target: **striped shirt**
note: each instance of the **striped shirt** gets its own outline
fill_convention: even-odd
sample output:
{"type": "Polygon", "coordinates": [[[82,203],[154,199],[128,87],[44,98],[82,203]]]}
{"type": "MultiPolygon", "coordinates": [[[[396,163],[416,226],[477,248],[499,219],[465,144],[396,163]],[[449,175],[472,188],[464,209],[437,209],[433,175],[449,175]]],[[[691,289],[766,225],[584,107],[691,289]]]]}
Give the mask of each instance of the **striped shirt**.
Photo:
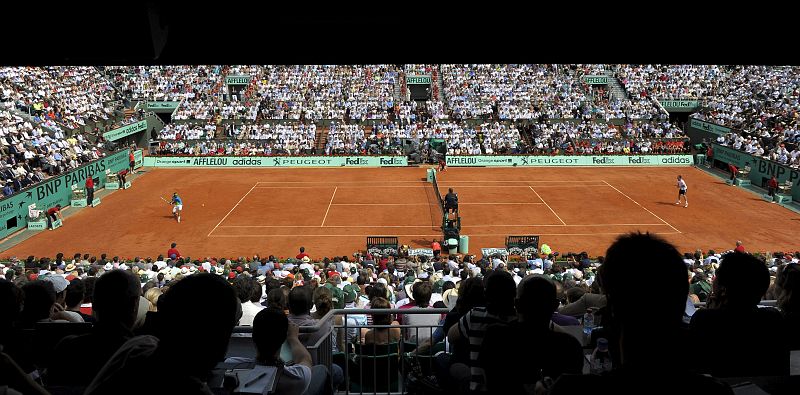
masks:
{"type": "Polygon", "coordinates": [[[460,335],[469,342],[469,359],[468,364],[470,368],[471,377],[470,384],[470,391],[486,392],[485,377],[484,369],[479,365],[479,353],[486,330],[489,325],[497,323],[508,323],[516,316],[499,316],[489,313],[485,307],[476,307],[466,314],[459,320],[458,327],[460,335]]]}

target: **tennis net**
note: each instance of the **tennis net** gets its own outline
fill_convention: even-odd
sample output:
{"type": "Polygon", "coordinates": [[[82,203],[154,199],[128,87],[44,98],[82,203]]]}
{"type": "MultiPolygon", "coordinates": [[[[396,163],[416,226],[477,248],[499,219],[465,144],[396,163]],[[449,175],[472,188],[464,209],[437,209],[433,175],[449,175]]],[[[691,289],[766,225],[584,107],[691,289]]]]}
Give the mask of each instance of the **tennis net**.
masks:
{"type": "Polygon", "coordinates": [[[433,174],[433,182],[432,184],[435,191],[436,196],[438,200],[438,204],[441,211],[442,216],[444,217],[445,213],[444,208],[444,202],[441,194],[439,188],[437,180],[437,174],[435,171],[433,174]]]}

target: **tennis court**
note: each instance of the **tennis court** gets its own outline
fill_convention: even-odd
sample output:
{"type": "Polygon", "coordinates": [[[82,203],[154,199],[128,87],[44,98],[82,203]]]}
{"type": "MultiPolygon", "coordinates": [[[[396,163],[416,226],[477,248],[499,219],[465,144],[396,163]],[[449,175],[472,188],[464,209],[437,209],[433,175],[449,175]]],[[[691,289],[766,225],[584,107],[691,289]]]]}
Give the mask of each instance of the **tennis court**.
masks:
{"type": "MultiPolygon", "coordinates": [[[[4,252],[2,256],[53,255],[59,252],[107,253],[126,257],[159,255],[174,241],[182,253],[191,257],[264,255],[294,256],[302,244],[313,257],[348,254],[364,249],[367,236],[395,236],[413,248],[428,247],[433,238],[440,238],[441,213],[432,185],[424,180],[425,168],[335,169],[152,169],[136,181],[131,189],[108,195],[101,206],[72,215],[62,229],[42,233],[4,252]],[[175,223],[168,206],[159,198],[178,190],[185,203],[181,224],[175,223]]],[[[685,168],[450,168],[438,178],[442,196],[452,187],[459,195],[463,235],[470,235],[470,253],[479,254],[481,248],[503,247],[507,235],[538,235],[556,251],[584,251],[600,256],[617,235],[633,230],[661,234],[684,251],[693,251],[698,248],[724,250],[732,248],[736,240],[742,240],[749,250],[788,250],[795,245],[794,237],[800,230],[800,215],[767,203],[748,192],[728,186],[700,170],[685,168]],[[682,174],[689,185],[689,207],[676,206],[675,175],[682,174]]]]}

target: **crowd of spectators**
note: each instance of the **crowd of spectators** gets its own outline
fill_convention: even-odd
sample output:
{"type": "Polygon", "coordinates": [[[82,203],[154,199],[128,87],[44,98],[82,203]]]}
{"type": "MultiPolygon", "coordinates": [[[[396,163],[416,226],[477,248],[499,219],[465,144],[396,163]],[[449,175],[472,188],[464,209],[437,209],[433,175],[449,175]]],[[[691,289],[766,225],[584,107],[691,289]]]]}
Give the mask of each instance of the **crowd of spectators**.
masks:
{"type": "Polygon", "coordinates": [[[393,102],[393,90],[398,74],[393,66],[380,65],[351,66],[347,65],[328,65],[324,66],[262,66],[255,77],[254,94],[260,101],[260,114],[263,119],[353,119],[357,120],[378,119],[386,119],[393,102]]]}
{"type": "Polygon", "coordinates": [[[213,124],[167,124],[158,134],[158,139],[163,140],[189,140],[212,139],[215,137],[217,127],[213,124]]]}
{"type": "Polygon", "coordinates": [[[764,130],[761,135],[753,133],[747,134],[729,133],[723,136],[719,136],[715,142],[749,154],[766,159],[795,168],[800,168],[800,145],[796,139],[785,139],[786,135],[779,133],[772,135],[764,130]]]}
{"type": "Polygon", "coordinates": [[[728,71],[726,66],[694,65],[616,65],[616,76],[631,97],[651,97],[661,99],[701,99],[718,94],[720,88],[727,83],[728,71]]]}
{"type": "Polygon", "coordinates": [[[216,126],[212,124],[200,125],[177,125],[168,127],[165,136],[167,140],[162,139],[156,152],[160,155],[225,155],[248,156],[283,155],[300,155],[313,154],[316,141],[316,124],[245,124],[241,125],[227,124],[224,128],[224,132],[215,139],[216,126]]]}
{"type": "Polygon", "coordinates": [[[47,119],[58,122],[73,130],[91,121],[108,120],[121,106],[113,86],[93,67],[59,66],[61,67],[8,67],[0,68],[0,88],[3,92],[3,101],[13,101],[16,108],[29,113],[34,113],[47,119]]]}
{"type": "Polygon", "coordinates": [[[59,128],[54,131],[46,130],[39,123],[32,123],[5,109],[0,109],[0,168],[0,187],[4,198],[37,183],[70,170],[97,159],[105,155],[101,143],[91,143],[80,133],[66,138],[59,128]]]}
{"type": "Polygon", "coordinates": [[[328,129],[327,140],[325,147],[325,155],[338,154],[358,154],[366,152],[367,147],[366,130],[365,126],[352,124],[340,124],[332,123],[328,129]]]}
{"type": "MultiPolygon", "coordinates": [[[[572,393],[575,388],[629,388],[681,376],[667,385],[674,390],[703,387],[703,393],[730,393],[728,386],[715,378],[789,375],[790,349],[800,349],[800,343],[787,336],[773,336],[797,329],[800,324],[794,289],[800,285],[800,252],[750,255],[739,243],[735,251],[680,253],[663,239],[647,234],[622,235],[601,258],[589,259],[586,253],[559,254],[543,244],[541,253],[519,257],[446,255],[436,241],[432,244],[434,256],[407,256],[405,246],[396,256],[362,255],[313,258],[303,247],[294,259],[270,256],[203,258],[182,256],[175,244],[158,258],[122,258],[75,253],[73,257],[15,259],[0,265],[0,329],[3,357],[14,364],[7,377],[21,376],[0,385],[23,386],[17,390],[58,386],[86,389],[88,393],[103,393],[128,386],[179,385],[182,393],[207,393],[212,382],[207,375],[225,356],[234,326],[251,326],[256,365],[272,366],[283,342],[288,340],[294,360],[287,382],[327,394],[344,381],[339,361],[324,369],[305,351],[323,336],[331,336],[330,352],[375,352],[365,347],[391,347],[401,341],[418,346],[410,355],[424,355],[449,340],[449,350],[438,354],[433,384],[452,393],[492,392],[521,393],[524,387],[536,385],[553,394],[572,393]],[[92,327],[82,335],[68,337],[42,355],[30,351],[23,335],[58,323],[90,323],[92,327]],[[598,345],[608,343],[609,364],[591,368],[612,369],[610,375],[580,375],[584,370],[583,348],[598,345]],[[448,314],[354,314],[321,321],[333,309],[447,309],[448,314]],[[161,384],[157,375],[146,385],[129,369],[162,366],[183,366],[161,384]],[[509,364],[507,352],[511,345],[528,357],[525,365],[509,364]],[[684,363],[697,343],[705,345],[705,357],[684,363]],[[299,334],[295,325],[312,326],[319,324],[322,331],[299,334]],[[777,301],[777,308],[757,306],[766,297],[777,301]],[[665,346],[655,357],[649,350],[653,343],[665,346]],[[648,278],[646,297],[642,297],[642,277],[648,278]],[[399,324],[418,326],[419,330],[400,330],[399,324]],[[648,320],[641,320],[642,311],[649,311],[648,320]]],[[[227,362],[242,362],[242,358],[229,358],[227,362]]]]}

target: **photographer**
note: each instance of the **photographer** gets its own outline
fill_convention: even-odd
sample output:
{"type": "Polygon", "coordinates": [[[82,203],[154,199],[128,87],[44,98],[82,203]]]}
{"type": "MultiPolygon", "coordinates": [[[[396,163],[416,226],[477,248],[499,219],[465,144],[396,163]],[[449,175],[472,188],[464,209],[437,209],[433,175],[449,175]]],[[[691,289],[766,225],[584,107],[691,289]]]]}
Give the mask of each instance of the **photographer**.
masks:
{"type": "Polygon", "coordinates": [[[312,357],[298,338],[299,333],[298,326],[290,323],[285,314],[281,311],[270,309],[264,309],[257,314],[253,321],[253,341],[257,350],[256,359],[256,369],[247,376],[242,376],[238,393],[258,391],[260,394],[266,386],[270,384],[274,394],[332,394],[332,387],[327,370],[324,365],[316,365],[312,367],[312,357]],[[286,365],[280,358],[280,350],[285,341],[291,349],[293,364],[286,365]],[[259,367],[269,367],[277,370],[274,376],[259,374],[259,367]],[[268,382],[267,377],[273,377],[275,382],[268,382]]]}

